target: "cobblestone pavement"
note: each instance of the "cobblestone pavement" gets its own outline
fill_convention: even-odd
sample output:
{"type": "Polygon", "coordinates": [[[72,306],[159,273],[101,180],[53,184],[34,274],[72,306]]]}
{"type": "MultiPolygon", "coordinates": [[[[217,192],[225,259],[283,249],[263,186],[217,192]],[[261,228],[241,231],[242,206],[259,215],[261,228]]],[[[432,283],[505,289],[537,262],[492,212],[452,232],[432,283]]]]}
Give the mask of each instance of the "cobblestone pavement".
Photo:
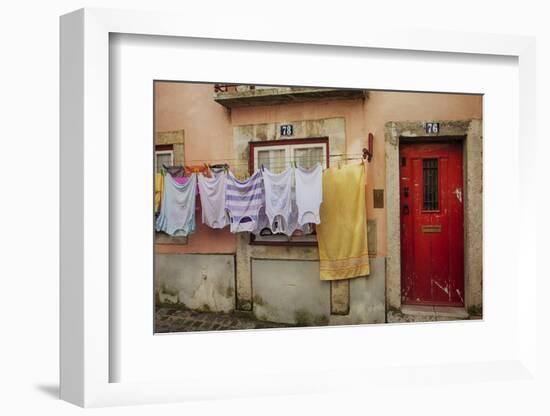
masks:
{"type": "MultiPolygon", "coordinates": [[[[401,323],[416,322],[420,323],[425,322],[448,321],[475,320],[479,320],[483,318],[480,316],[470,316],[451,312],[446,314],[445,312],[438,312],[434,310],[434,312],[417,311],[416,313],[407,313],[404,307],[403,311],[393,310],[388,310],[387,315],[387,323],[401,323]]],[[[422,307],[426,310],[433,307],[422,307]]]]}
{"type": "Polygon", "coordinates": [[[162,307],[157,307],[155,315],[155,333],[183,332],[202,331],[225,330],[250,329],[267,328],[290,327],[290,325],[278,323],[262,321],[257,320],[244,314],[238,314],[207,312],[201,312],[182,308],[162,307]]]}
{"type": "MultiPolygon", "coordinates": [[[[155,321],[155,333],[162,333],[205,331],[228,330],[269,328],[280,328],[297,326],[286,324],[256,320],[253,316],[243,312],[235,314],[230,313],[203,312],[177,307],[164,306],[156,308],[155,321]]],[[[481,319],[481,316],[472,316],[468,318],[463,318],[439,316],[423,316],[405,315],[399,312],[388,311],[388,323],[441,321],[467,319],[481,319]]]]}

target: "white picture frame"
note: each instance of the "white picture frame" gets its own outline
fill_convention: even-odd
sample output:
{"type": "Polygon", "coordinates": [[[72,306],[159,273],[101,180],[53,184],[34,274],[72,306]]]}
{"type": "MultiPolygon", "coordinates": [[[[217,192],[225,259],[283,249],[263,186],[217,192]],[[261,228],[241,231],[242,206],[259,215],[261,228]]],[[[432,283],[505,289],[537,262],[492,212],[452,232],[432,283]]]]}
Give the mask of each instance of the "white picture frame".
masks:
{"type": "MultiPolygon", "coordinates": [[[[266,24],[255,28],[246,37],[235,33],[230,22],[209,27],[175,13],[109,10],[105,9],[82,9],[61,17],[61,238],[60,393],[62,399],[84,407],[170,402],[214,398],[253,397],[259,395],[315,393],[346,391],[362,394],[367,386],[372,395],[399,377],[401,384],[410,386],[425,383],[447,383],[451,380],[476,384],[489,380],[539,383],[536,358],[537,338],[536,320],[531,319],[536,310],[536,276],[535,263],[536,217],[530,207],[535,204],[534,183],[530,180],[528,168],[535,165],[535,40],[529,37],[484,34],[383,31],[365,28],[359,37],[354,31],[328,34],[322,27],[308,32],[266,24]],[[475,359],[475,353],[466,361],[417,362],[415,367],[362,365],[355,367],[336,362],[317,371],[285,367],[276,372],[254,372],[245,365],[241,373],[230,377],[223,371],[213,383],[207,376],[180,377],[175,380],[113,382],[112,364],[122,358],[110,347],[120,328],[110,325],[111,316],[120,305],[113,305],[109,277],[118,260],[111,257],[109,228],[120,218],[110,216],[110,167],[109,136],[114,127],[109,125],[109,37],[118,34],[211,39],[223,39],[227,42],[277,42],[282,51],[290,45],[330,45],[326,53],[350,52],[350,48],[392,51],[420,51],[444,54],[468,54],[474,61],[477,55],[497,55],[517,58],[519,91],[517,120],[520,128],[512,134],[516,145],[511,160],[518,173],[509,192],[518,199],[508,208],[517,217],[516,250],[510,256],[516,278],[521,268],[521,286],[515,295],[513,315],[516,323],[511,329],[514,347],[495,354],[496,360],[475,359]]],[[[290,335],[299,342],[324,341],[330,336],[383,336],[380,325],[351,328],[334,328],[323,331],[293,329],[283,331],[236,334],[232,342],[262,343],[260,339],[284,338],[291,341],[290,335]]],[[[190,344],[221,343],[223,334],[204,334],[193,337],[185,336],[190,344]]],[[[398,326],[391,330],[396,335],[398,330],[405,338],[424,326],[398,326]]],[[[501,321],[488,310],[484,321],[502,325],[501,321]]],[[[463,326],[457,325],[449,329],[441,328],[448,333],[462,331],[463,326]]],[[[183,335],[161,337],[168,343],[183,335]]],[[[347,353],[359,359],[358,349],[347,353]]]]}

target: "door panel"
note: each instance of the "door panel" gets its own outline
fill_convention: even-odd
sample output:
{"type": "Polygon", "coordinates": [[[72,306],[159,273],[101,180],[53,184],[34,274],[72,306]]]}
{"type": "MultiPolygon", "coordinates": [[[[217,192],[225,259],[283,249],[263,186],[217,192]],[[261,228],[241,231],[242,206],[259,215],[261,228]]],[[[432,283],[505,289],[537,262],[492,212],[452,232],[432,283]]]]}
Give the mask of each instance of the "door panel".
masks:
{"type": "Polygon", "coordinates": [[[463,249],[463,210],[462,143],[422,143],[420,144],[401,144],[400,149],[400,194],[401,224],[402,304],[449,305],[463,305],[464,282],[463,249]]]}

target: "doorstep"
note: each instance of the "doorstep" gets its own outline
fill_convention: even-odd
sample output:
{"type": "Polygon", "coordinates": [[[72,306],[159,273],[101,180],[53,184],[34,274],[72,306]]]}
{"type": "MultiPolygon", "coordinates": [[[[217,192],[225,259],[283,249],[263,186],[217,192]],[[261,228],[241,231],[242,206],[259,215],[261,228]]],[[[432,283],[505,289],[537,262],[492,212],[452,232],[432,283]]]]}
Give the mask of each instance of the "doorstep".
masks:
{"type": "Polygon", "coordinates": [[[469,315],[464,307],[447,307],[437,306],[433,308],[438,316],[445,317],[449,317],[459,319],[468,319],[469,315]]]}
{"type": "Polygon", "coordinates": [[[464,320],[470,318],[468,313],[464,307],[424,306],[426,305],[403,305],[400,310],[388,311],[387,321],[390,323],[397,322],[418,322],[435,321],[458,320],[464,320]]]}

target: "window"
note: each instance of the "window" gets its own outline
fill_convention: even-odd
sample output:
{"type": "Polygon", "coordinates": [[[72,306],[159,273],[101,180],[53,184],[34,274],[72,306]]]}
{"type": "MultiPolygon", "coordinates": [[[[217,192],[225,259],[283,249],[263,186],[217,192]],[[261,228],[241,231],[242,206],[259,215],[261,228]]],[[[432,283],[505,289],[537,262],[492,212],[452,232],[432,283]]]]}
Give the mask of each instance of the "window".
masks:
{"type": "MultiPolygon", "coordinates": [[[[292,139],[256,142],[250,142],[249,147],[250,154],[249,165],[251,171],[255,171],[263,166],[273,172],[278,173],[282,172],[291,166],[292,162],[296,162],[297,165],[306,168],[313,167],[316,163],[320,163],[326,169],[329,165],[329,157],[328,138],[315,138],[313,139],[292,139]]],[[[259,236],[251,235],[251,244],[258,244],[287,245],[316,245],[317,241],[315,231],[311,234],[305,235],[298,231],[289,237],[283,234],[272,234],[267,230],[259,236]]]]}
{"type": "Polygon", "coordinates": [[[271,171],[275,173],[280,173],[289,167],[294,160],[298,166],[309,168],[319,162],[324,168],[328,167],[328,141],[325,139],[316,139],[317,142],[307,139],[289,140],[291,139],[266,142],[251,142],[250,145],[254,171],[263,166],[271,171]],[[293,142],[290,144],[279,144],[282,142],[293,142]],[[303,144],[298,142],[304,141],[303,144]]]}
{"type": "Polygon", "coordinates": [[[174,154],[172,149],[166,149],[164,150],[155,150],[155,171],[156,173],[160,173],[162,169],[163,164],[169,166],[173,165],[174,154]]]}
{"type": "Polygon", "coordinates": [[[434,211],[439,210],[438,205],[438,159],[423,159],[423,181],[424,185],[423,200],[423,210],[434,211]]]}

